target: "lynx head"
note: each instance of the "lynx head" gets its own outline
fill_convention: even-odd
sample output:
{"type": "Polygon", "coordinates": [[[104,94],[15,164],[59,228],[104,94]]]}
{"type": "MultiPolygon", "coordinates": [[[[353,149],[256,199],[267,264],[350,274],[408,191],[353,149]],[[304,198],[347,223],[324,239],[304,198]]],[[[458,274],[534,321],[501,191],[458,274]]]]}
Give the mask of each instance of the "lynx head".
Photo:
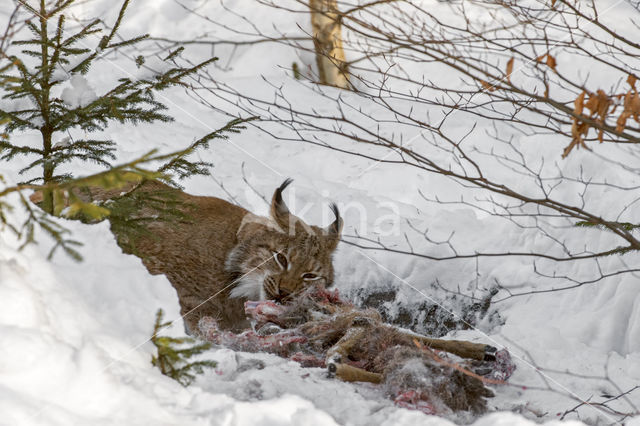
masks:
{"type": "Polygon", "coordinates": [[[231,292],[231,297],[244,297],[254,300],[282,300],[312,284],[323,284],[329,287],[333,282],[332,254],[338,243],[343,223],[336,205],[332,203],[331,208],[335,216],[335,221],[326,228],[308,225],[289,211],[282,198],[282,191],[292,182],[288,179],[275,191],[272,199],[270,217],[262,217],[247,213],[237,233],[238,242],[226,259],[226,270],[238,276],[238,281],[231,292]]]}

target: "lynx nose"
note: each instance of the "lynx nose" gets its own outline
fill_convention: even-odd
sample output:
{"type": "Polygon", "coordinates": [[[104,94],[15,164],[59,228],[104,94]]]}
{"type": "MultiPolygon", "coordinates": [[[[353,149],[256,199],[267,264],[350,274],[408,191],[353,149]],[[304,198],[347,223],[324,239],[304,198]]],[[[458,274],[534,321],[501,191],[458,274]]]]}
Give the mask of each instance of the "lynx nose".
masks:
{"type": "Polygon", "coordinates": [[[279,300],[284,300],[290,297],[292,293],[292,292],[289,291],[285,289],[279,289],[279,291],[278,296],[279,300]]]}

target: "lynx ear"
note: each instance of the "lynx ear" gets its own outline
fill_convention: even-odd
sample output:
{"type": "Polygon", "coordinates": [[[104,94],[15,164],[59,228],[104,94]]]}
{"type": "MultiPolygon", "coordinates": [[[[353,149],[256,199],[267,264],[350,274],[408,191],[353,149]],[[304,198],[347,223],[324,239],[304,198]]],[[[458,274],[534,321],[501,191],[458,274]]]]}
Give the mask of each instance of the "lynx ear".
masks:
{"type": "Polygon", "coordinates": [[[333,202],[330,207],[333,212],[335,216],[335,221],[323,230],[325,234],[329,240],[329,246],[332,251],[336,248],[339,241],[343,226],[343,221],[339,213],[338,206],[333,202]]]}
{"type": "Polygon", "coordinates": [[[272,200],[271,206],[271,210],[270,214],[277,224],[286,232],[288,232],[291,218],[291,214],[289,210],[284,202],[282,198],[282,193],[285,188],[292,182],[292,178],[287,178],[275,191],[272,200]]]}

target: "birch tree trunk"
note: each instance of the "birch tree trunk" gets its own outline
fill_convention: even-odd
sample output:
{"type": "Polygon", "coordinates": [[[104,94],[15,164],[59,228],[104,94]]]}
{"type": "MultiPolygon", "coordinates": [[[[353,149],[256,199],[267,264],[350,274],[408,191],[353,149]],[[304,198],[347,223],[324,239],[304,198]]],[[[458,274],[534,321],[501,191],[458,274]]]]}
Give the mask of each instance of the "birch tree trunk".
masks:
{"type": "Polygon", "coordinates": [[[309,4],[311,11],[311,18],[312,30],[319,76],[319,83],[347,89],[350,87],[347,66],[342,45],[341,26],[340,22],[341,18],[337,6],[337,0],[310,0],[309,4]]]}

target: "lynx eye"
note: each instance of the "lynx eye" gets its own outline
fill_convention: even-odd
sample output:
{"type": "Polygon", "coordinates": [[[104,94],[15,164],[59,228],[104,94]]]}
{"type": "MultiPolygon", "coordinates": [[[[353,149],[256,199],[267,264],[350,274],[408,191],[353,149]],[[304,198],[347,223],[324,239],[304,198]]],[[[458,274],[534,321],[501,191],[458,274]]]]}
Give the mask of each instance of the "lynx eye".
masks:
{"type": "Polygon", "coordinates": [[[274,258],[278,264],[282,269],[287,269],[288,263],[286,256],[281,253],[277,252],[274,252],[274,258]]]}
{"type": "Polygon", "coordinates": [[[302,275],[302,279],[305,280],[310,281],[319,279],[322,278],[312,273],[305,273],[302,275]]]}

